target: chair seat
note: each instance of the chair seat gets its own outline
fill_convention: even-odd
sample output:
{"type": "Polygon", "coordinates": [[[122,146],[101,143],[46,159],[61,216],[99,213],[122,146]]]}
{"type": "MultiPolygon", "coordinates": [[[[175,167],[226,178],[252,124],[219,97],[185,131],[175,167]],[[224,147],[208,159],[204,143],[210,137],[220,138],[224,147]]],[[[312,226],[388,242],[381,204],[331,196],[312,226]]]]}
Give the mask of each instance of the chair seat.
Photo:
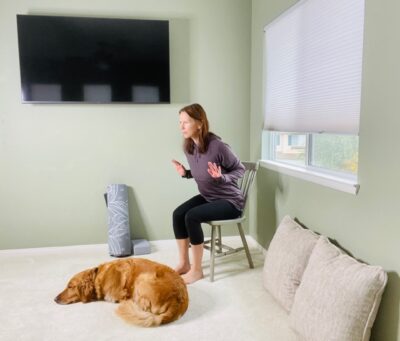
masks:
{"type": "Polygon", "coordinates": [[[243,222],[246,218],[245,216],[241,216],[241,217],[235,219],[225,220],[219,220],[204,222],[207,224],[217,226],[223,225],[232,224],[243,222]]]}

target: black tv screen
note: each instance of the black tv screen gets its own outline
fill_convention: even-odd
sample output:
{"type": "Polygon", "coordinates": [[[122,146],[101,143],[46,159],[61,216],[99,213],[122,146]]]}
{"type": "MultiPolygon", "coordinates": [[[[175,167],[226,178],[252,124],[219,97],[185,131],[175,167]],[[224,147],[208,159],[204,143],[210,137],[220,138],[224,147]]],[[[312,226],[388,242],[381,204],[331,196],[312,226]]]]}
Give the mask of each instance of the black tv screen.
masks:
{"type": "Polygon", "coordinates": [[[165,20],[112,19],[98,18],[28,15],[17,15],[17,21],[22,97],[22,102],[55,103],[65,102],[78,103],[170,103],[169,36],[169,23],[165,20]]]}

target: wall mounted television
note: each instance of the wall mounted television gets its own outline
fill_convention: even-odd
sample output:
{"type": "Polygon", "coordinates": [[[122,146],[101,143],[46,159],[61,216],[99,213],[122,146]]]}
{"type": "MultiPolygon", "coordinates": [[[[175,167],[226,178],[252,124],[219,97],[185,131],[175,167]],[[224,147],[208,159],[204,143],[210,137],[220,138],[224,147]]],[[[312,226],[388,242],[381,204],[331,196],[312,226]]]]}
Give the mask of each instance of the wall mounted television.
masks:
{"type": "Polygon", "coordinates": [[[169,27],[169,21],[163,20],[116,19],[58,16],[25,15],[17,15],[17,21],[22,99],[23,103],[170,103],[169,27]]]}

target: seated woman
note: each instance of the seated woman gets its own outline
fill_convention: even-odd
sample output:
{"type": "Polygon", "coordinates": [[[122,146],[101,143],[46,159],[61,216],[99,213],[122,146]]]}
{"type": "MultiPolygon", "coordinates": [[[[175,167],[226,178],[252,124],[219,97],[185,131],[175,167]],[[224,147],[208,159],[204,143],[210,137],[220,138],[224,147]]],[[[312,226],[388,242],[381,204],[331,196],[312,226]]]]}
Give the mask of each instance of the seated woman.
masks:
{"type": "Polygon", "coordinates": [[[213,220],[235,219],[241,215],[244,203],[244,199],[236,181],[243,176],[245,169],[240,161],[228,146],[216,135],[209,131],[209,123],[204,109],[198,104],[192,104],[181,109],[179,113],[179,120],[180,128],[184,138],[184,151],[191,170],[187,170],[179,161],[172,160],[178,174],[184,178],[193,178],[196,182],[200,193],[177,207],[173,213],[173,227],[179,253],[179,263],[175,270],[182,275],[185,283],[189,284],[203,278],[202,263],[204,239],[201,223],[213,220]],[[192,254],[192,265],[189,259],[189,243],[191,244],[192,254]]]}

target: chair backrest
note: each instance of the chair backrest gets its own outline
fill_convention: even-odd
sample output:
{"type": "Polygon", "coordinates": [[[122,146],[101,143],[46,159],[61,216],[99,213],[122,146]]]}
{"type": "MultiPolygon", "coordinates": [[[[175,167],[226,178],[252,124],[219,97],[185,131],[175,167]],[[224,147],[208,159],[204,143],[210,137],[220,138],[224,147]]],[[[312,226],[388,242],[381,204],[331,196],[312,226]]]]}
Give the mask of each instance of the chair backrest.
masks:
{"type": "Polygon", "coordinates": [[[239,183],[239,186],[243,194],[244,200],[244,209],[246,208],[247,200],[249,191],[252,185],[255,178],[255,176],[259,166],[259,162],[252,162],[242,161],[242,165],[243,164],[245,168],[245,172],[239,183]]]}

